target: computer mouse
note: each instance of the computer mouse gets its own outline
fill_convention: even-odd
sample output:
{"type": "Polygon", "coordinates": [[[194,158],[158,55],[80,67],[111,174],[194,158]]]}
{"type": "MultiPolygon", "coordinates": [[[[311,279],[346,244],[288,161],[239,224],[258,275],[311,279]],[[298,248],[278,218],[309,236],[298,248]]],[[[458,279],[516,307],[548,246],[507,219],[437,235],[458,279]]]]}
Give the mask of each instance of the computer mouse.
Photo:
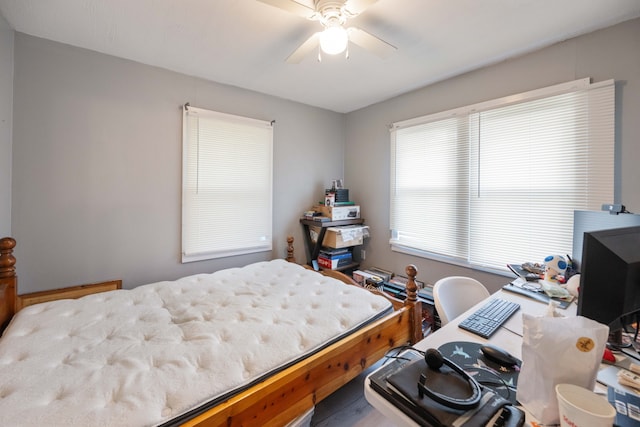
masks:
{"type": "Polygon", "coordinates": [[[480,349],[484,356],[490,360],[502,366],[507,367],[511,367],[518,364],[519,360],[513,356],[503,349],[492,345],[483,345],[480,349]]]}

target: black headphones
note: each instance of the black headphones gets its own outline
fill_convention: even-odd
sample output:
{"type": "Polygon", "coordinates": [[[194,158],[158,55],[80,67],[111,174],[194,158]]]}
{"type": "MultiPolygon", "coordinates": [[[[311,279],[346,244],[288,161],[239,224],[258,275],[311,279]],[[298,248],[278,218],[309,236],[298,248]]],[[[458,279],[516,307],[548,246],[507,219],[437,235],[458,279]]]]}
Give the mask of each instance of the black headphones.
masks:
{"type": "Polygon", "coordinates": [[[424,373],[420,375],[420,379],[418,383],[418,389],[419,397],[423,398],[425,394],[436,402],[453,409],[464,410],[468,410],[476,407],[479,403],[482,395],[480,386],[475,379],[470,376],[461,368],[456,364],[442,355],[440,351],[434,348],[429,348],[425,354],[425,361],[431,370],[437,371],[445,364],[467,381],[472,391],[472,395],[468,398],[462,399],[455,398],[438,393],[430,389],[425,385],[426,381],[426,376],[424,373]]]}

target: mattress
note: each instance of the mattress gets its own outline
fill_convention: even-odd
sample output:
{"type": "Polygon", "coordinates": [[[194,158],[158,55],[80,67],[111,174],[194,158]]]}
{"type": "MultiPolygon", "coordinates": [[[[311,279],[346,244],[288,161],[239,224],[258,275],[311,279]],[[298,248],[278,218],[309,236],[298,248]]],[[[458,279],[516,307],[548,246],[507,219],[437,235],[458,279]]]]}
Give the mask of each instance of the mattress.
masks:
{"type": "Polygon", "coordinates": [[[27,307],[16,315],[0,340],[0,426],[157,426],[179,419],[202,405],[213,404],[320,349],[391,309],[388,300],[355,286],[350,286],[283,260],[275,260],[227,270],[141,286],[131,290],[120,290],[91,295],[75,300],[62,300],[27,307]]]}

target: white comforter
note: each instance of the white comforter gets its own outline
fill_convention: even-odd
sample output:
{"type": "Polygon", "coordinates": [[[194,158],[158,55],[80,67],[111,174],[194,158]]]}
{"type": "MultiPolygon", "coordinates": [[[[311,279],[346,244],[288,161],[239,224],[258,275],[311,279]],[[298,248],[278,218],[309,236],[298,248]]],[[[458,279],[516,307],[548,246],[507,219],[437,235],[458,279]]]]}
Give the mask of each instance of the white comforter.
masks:
{"type": "Polygon", "coordinates": [[[64,300],[27,307],[16,315],[0,341],[0,426],[139,426],[158,425],[192,408],[226,394],[230,390],[252,382],[264,374],[322,346],[325,342],[344,334],[390,307],[388,300],[354,286],[349,286],[282,260],[252,264],[246,267],[187,277],[173,282],[158,282],[133,289],[101,293],[74,300],[64,300]]]}

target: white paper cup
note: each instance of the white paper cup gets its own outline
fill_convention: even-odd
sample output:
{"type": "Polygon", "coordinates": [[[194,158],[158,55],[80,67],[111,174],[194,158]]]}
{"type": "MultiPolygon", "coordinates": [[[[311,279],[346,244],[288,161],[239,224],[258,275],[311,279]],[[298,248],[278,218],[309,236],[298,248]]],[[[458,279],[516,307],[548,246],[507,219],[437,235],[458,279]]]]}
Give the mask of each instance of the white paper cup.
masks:
{"type": "Polygon", "coordinates": [[[612,427],[617,410],[602,396],[582,387],[571,384],[559,384],[555,387],[559,407],[560,423],[561,427],[612,427]]]}

